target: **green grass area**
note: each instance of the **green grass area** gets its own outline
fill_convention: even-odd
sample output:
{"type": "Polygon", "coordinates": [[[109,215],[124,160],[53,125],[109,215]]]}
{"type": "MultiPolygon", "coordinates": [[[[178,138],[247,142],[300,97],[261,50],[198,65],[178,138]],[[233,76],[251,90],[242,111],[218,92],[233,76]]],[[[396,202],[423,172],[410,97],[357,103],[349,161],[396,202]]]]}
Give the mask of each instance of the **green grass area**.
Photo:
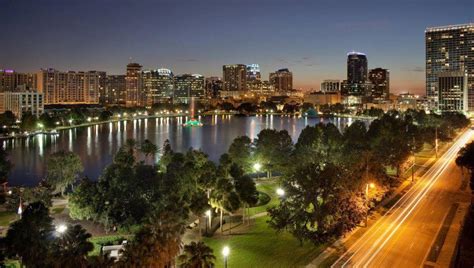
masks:
{"type": "Polygon", "coordinates": [[[51,209],[51,213],[54,214],[59,214],[63,212],[65,208],[65,204],[64,206],[60,206],[54,207],[51,209]]]}
{"type": "Polygon", "coordinates": [[[14,212],[7,211],[3,211],[1,212],[0,213],[0,226],[9,226],[10,222],[16,219],[16,213],[14,212]]]}
{"type": "Polygon", "coordinates": [[[268,208],[273,206],[277,206],[279,201],[276,191],[279,185],[276,179],[271,179],[273,180],[257,180],[257,189],[260,193],[262,195],[267,195],[262,198],[268,199],[269,196],[270,200],[264,204],[259,206],[250,208],[250,216],[254,215],[259,213],[266,212],[268,208]]]}
{"type": "Polygon", "coordinates": [[[94,256],[96,256],[100,254],[100,250],[102,246],[109,245],[113,245],[120,244],[123,240],[127,239],[128,240],[129,239],[124,236],[120,235],[110,235],[106,236],[96,236],[89,239],[89,241],[93,243],[94,247],[93,251],[90,252],[89,255],[94,256]]]}
{"type": "Polygon", "coordinates": [[[325,245],[316,246],[309,242],[305,243],[301,247],[299,243],[291,234],[284,232],[277,234],[274,229],[270,228],[267,222],[269,218],[265,216],[256,219],[248,231],[244,234],[230,235],[217,238],[205,238],[204,242],[213,249],[216,257],[216,267],[223,267],[223,258],[221,253],[224,246],[229,246],[230,252],[228,263],[229,267],[294,267],[305,266],[318,256],[321,251],[325,248],[325,245]]]}
{"type": "Polygon", "coordinates": [[[10,268],[20,268],[21,266],[20,267],[20,262],[17,260],[6,260],[5,262],[5,266],[3,267],[10,268]]]}

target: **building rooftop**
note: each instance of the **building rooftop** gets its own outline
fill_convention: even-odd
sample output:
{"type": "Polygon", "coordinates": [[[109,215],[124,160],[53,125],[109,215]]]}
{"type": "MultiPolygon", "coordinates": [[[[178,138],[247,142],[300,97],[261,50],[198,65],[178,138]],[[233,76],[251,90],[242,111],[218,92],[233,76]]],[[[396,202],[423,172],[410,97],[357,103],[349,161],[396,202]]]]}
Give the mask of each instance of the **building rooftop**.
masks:
{"type": "Polygon", "coordinates": [[[442,26],[430,27],[426,28],[425,32],[435,32],[442,31],[455,30],[467,28],[474,28],[474,23],[468,23],[464,24],[450,25],[442,26]]]}

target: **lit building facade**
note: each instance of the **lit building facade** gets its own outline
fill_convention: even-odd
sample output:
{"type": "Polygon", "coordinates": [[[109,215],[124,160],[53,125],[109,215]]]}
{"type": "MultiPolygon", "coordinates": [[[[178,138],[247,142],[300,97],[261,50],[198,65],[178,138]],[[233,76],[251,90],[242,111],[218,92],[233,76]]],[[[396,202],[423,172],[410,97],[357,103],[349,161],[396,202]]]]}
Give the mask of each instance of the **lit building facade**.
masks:
{"type": "Polygon", "coordinates": [[[223,65],[223,78],[224,86],[223,91],[243,91],[247,90],[247,66],[243,64],[234,64],[230,65],[223,65]]]}
{"type": "Polygon", "coordinates": [[[9,91],[15,91],[20,90],[17,88],[27,89],[32,90],[37,88],[36,81],[36,74],[24,73],[19,73],[13,70],[0,70],[0,92],[9,91]]]}
{"type": "Polygon", "coordinates": [[[205,95],[205,81],[204,76],[197,74],[183,74],[181,75],[177,75],[174,80],[175,82],[174,97],[173,95],[175,101],[180,102],[188,103],[191,98],[203,98],[205,95]]]}
{"type": "Polygon", "coordinates": [[[439,76],[441,73],[457,71],[466,72],[467,76],[467,111],[474,112],[474,23],[469,24],[453,25],[427,28],[425,31],[426,61],[426,92],[427,96],[434,104],[438,103],[440,95],[439,92],[439,76]]]}
{"type": "Polygon", "coordinates": [[[333,80],[327,79],[329,80],[324,80],[321,82],[320,91],[324,93],[340,92],[341,90],[341,81],[339,80],[333,80]]]}
{"type": "Polygon", "coordinates": [[[347,80],[343,81],[342,90],[343,95],[358,96],[366,96],[371,86],[367,79],[368,77],[368,62],[366,54],[358,52],[349,52],[347,55],[347,80]]]}
{"type": "Polygon", "coordinates": [[[446,72],[438,74],[438,109],[443,112],[467,112],[468,99],[467,82],[468,77],[466,72],[460,71],[455,72],[446,72]]]}
{"type": "Polygon", "coordinates": [[[106,78],[106,73],[97,71],[79,72],[70,71],[68,72],[63,72],[53,69],[43,69],[36,74],[38,92],[43,93],[44,103],[47,104],[95,104],[99,103],[99,95],[105,90],[106,78]]]}
{"type": "Polygon", "coordinates": [[[291,91],[293,88],[293,74],[287,68],[281,69],[280,69],[275,72],[269,74],[269,82],[272,84],[275,91],[291,91]]]}
{"type": "Polygon", "coordinates": [[[205,79],[206,87],[206,96],[210,98],[217,98],[222,90],[223,90],[224,84],[221,78],[219,77],[208,77],[205,79]]]}
{"type": "Polygon", "coordinates": [[[126,84],[126,106],[129,107],[145,106],[146,98],[146,94],[143,90],[142,82],[141,71],[142,66],[137,63],[129,63],[126,68],[126,78],[125,76],[126,84]]]}
{"type": "Polygon", "coordinates": [[[146,105],[151,106],[154,104],[168,101],[173,97],[174,81],[173,74],[171,70],[162,68],[160,69],[143,71],[142,74],[143,85],[143,89],[146,95],[146,105]]]}
{"type": "Polygon", "coordinates": [[[10,91],[6,92],[0,92],[0,113],[3,113],[7,111],[11,111],[16,117],[16,118],[21,119],[23,114],[29,112],[34,116],[39,117],[44,111],[43,94],[33,91],[19,91],[13,92],[10,91]]]}
{"type": "Polygon", "coordinates": [[[369,93],[369,97],[373,100],[385,100],[389,99],[390,91],[390,77],[388,69],[378,68],[374,68],[376,69],[371,69],[368,75],[368,78],[371,84],[371,89],[369,93]]]}
{"type": "Polygon", "coordinates": [[[126,84],[125,75],[107,75],[105,91],[101,98],[101,103],[105,105],[112,105],[125,106],[126,102],[126,84]]]}

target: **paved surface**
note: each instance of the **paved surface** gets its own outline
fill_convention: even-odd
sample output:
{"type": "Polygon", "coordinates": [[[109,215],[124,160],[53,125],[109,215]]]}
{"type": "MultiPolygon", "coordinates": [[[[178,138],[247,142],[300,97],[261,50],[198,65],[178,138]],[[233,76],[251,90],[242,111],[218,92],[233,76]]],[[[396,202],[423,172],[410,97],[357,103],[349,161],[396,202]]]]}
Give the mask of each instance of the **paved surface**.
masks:
{"type": "Polygon", "coordinates": [[[433,165],[397,203],[381,218],[334,263],[332,267],[424,267],[434,267],[445,243],[456,243],[454,238],[442,236],[443,224],[453,222],[453,213],[448,213],[453,206],[458,209],[460,203],[469,201],[469,197],[461,191],[461,171],[454,163],[458,150],[473,138],[474,131],[469,129],[464,133],[458,139],[433,165]],[[434,252],[433,261],[427,262],[429,252],[434,252]]]}

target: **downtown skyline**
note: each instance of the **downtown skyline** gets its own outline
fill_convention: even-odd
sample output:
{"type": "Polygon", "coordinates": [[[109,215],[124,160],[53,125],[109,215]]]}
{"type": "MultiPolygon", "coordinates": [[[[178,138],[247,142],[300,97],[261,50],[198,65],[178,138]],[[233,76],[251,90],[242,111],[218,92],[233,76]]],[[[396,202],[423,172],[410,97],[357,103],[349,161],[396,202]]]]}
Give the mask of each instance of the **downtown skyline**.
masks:
{"type": "Polygon", "coordinates": [[[290,68],[294,74],[294,88],[306,90],[318,90],[323,79],[346,79],[346,53],[354,50],[367,53],[369,69],[380,67],[389,69],[391,73],[391,91],[395,93],[410,92],[425,94],[424,33],[425,27],[473,22],[472,15],[468,15],[474,4],[469,1],[456,1],[445,7],[442,1],[419,1],[412,3],[406,1],[378,5],[373,1],[356,4],[343,1],[336,3],[313,3],[301,1],[304,5],[295,4],[288,1],[231,1],[225,4],[207,0],[197,5],[184,1],[141,1],[137,3],[130,1],[100,1],[94,4],[71,0],[67,9],[57,1],[45,1],[38,3],[31,1],[16,2],[6,1],[0,15],[0,20],[4,26],[4,52],[1,57],[0,68],[31,72],[50,67],[62,70],[98,70],[113,74],[123,74],[127,63],[131,61],[138,62],[147,69],[168,68],[177,73],[199,73],[205,76],[222,76],[221,65],[237,63],[260,63],[263,78],[277,69],[290,68]],[[144,14],[139,17],[127,17],[127,14],[144,14]],[[21,14],[23,19],[18,19],[17,14],[21,14]]]}

